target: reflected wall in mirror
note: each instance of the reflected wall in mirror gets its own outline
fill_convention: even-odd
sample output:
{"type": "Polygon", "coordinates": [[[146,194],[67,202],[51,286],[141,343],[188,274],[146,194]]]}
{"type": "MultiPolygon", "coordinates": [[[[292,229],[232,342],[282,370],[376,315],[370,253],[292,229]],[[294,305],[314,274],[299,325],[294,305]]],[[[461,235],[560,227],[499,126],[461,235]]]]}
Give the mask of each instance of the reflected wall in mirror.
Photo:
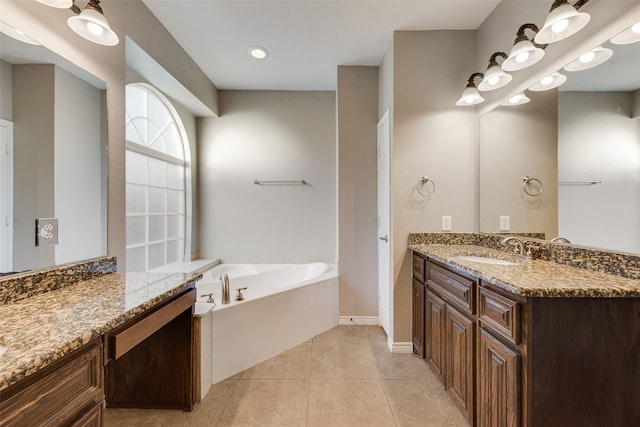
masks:
{"type": "Polygon", "coordinates": [[[538,93],[528,92],[532,99],[531,103],[515,107],[500,107],[480,117],[480,232],[500,232],[498,215],[512,215],[511,232],[545,232],[547,239],[560,235],[575,244],[631,253],[640,253],[640,90],[640,43],[619,46],[608,43],[602,44],[615,51],[610,61],[592,69],[568,74],[568,81],[556,92],[551,90],[543,97],[537,97],[538,93]],[[511,184],[519,175],[536,175],[544,176],[544,191],[540,206],[532,206],[514,196],[511,184]],[[515,141],[517,147],[529,141],[538,145],[535,150],[514,149],[515,141]],[[554,207],[549,191],[557,194],[557,211],[554,207]]]}
{"type": "Polygon", "coordinates": [[[102,82],[42,46],[26,44],[0,33],[0,85],[2,92],[0,111],[3,144],[11,148],[10,154],[3,159],[0,175],[5,184],[0,194],[2,218],[0,273],[26,271],[106,255],[107,182],[106,175],[106,85],[102,82]],[[58,218],[58,244],[54,246],[36,245],[36,218],[58,218]]]}

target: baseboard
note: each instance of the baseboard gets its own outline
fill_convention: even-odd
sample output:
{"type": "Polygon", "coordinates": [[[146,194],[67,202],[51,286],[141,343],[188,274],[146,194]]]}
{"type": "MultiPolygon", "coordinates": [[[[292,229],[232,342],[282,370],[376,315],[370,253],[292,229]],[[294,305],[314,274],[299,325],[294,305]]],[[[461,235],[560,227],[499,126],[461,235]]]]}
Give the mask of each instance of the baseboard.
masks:
{"type": "Polygon", "coordinates": [[[413,346],[412,342],[393,342],[388,344],[391,352],[394,353],[400,353],[409,354],[413,352],[413,346]]]}
{"type": "Polygon", "coordinates": [[[373,325],[375,326],[379,325],[379,318],[376,316],[339,316],[339,325],[373,325]]]}

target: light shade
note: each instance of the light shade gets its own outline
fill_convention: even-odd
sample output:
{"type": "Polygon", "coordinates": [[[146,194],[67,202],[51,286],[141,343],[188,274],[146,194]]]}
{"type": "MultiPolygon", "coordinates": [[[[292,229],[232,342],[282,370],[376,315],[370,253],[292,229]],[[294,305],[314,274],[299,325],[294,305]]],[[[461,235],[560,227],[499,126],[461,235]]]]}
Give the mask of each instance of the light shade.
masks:
{"type": "Polygon", "coordinates": [[[567,0],[556,0],[553,4],[542,28],[535,36],[535,42],[541,44],[546,44],[556,42],[564,39],[574,34],[587,25],[590,19],[590,15],[586,13],[578,12],[575,7],[569,4],[567,0]]]}
{"type": "Polygon", "coordinates": [[[556,72],[546,77],[545,77],[535,84],[528,88],[529,90],[534,91],[543,91],[548,90],[559,87],[561,85],[566,82],[567,78],[565,75],[558,73],[560,72],[556,72]]]}
{"type": "Polygon", "coordinates": [[[564,67],[565,70],[571,72],[580,71],[592,68],[605,62],[612,56],[613,52],[611,49],[600,47],[598,47],[584,54],[564,67]]]}
{"type": "Polygon", "coordinates": [[[507,55],[503,52],[495,52],[490,58],[488,68],[484,75],[484,78],[478,86],[479,91],[488,91],[497,89],[502,87],[509,83],[512,79],[512,76],[504,72],[504,70],[498,65],[497,60],[498,56],[507,59],[507,55]]]}
{"type": "Polygon", "coordinates": [[[520,93],[511,97],[505,102],[501,105],[506,106],[512,106],[525,104],[531,101],[530,100],[523,92],[520,93]]]}
{"type": "Polygon", "coordinates": [[[38,1],[38,2],[52,7],[66,9],[70,8],[73,4],[73,0],[35,0],[38,1]]]}
{"type": "Polygon", "coordinates": [[[25,43],[35,45],[40,45],[40,44],[26,35],[21,31],[18,30],[2,21],[0,21],[0,32],[1,32],[12,38],[25,43]]]}
{"type": "Polygon", "coordinates": [[[468,80],[468,83],[461,97],[456,103],[456,105],[461,106],[469,106],[478,104],[484,102],[484,98],[480,94],[478,90],[475,85],[474,81],[476,77],[483,77],[483,74],[478,72],[471,75],[468,80]]]}
{"type": "Polygon", "coordinates": [[[525,30],[529,29],[537,33],[539,30],[536,24],[528,23],[520,26],[518,30],[514,44],[508,56],[502,64],[502,69],[506,71],[517,71],[528,67],[539,61],[544,55],[544,49],[547,45],[535,45],[530,41],[525,34],[525,30]]]}
{"type": "Polygon", "coordinates": [[[636,23],[636,24],[615,36],[611,40],[612,44],[621,45],[635,43],[640,41],[640,22],[636,23]]]}
{"type": "Polygon", "coordinates": [[[84,38],[95,43],[108,46],[113,46],[119,44],[119,39],[116,33],[110,27],[97,1],[91,1],[79,15],[70,17],[67,22],[70,28],[75,32],[84,38]]]}

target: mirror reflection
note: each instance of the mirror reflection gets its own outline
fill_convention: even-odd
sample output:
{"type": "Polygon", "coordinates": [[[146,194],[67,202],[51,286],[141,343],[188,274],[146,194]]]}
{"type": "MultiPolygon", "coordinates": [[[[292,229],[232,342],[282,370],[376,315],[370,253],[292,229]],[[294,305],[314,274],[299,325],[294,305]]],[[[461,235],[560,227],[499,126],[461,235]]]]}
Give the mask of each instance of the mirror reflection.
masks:
{"type": "Polygon", "coordinates": [[[21,272],[106,255],[106,199],[106,84],[40,45],[26,44],[0,32],[0,132],[4,153],[0,168],[0,273],[21,272]],[[49,226],[48,218],[57,220],[57,225],[49,226]],[[35,225],[40,218],[39,234],[35,225]]]}
{"type": "Polygon", "coordinates": [[[594,68],[574,73],[562,71],[569,79],[558,90],[530,93],[531,103],[520,106],[498,108],[480,117],[480,232],[545,232],[547,240],[560,235],[575,244],[625,252],[640,253],[640,43],[616,46],[608,42],[603,45],[615,51],[610,60],[594,68]],[[521,190],[523,176],[532,176],[540,179],[545,187],[541,196],[531,197],[521,190]],[[501,217],[510,216],[509,230],[502,228],[501,217]]]}

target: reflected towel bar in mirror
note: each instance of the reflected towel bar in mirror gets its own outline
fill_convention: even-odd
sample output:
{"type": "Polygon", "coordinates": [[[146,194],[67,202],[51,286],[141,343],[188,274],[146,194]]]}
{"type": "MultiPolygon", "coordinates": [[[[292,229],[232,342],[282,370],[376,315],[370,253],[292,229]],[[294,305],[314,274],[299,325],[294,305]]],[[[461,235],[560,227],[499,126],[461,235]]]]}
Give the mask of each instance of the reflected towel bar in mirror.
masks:
{"type": "Polygon", "coordinates": [[[255,180],[252,182],[256,185],[311,185],[305,180],[291,180],[285,181],[273,180],[269,181],[265,180],[255,180]]]}
{"type": "Polygon", "coordinates": [[[600,184],[603,182],[600,180],[593,180],[589,181],[559,181],[558,184],[561,185],[595,185],[600,184]]]}

